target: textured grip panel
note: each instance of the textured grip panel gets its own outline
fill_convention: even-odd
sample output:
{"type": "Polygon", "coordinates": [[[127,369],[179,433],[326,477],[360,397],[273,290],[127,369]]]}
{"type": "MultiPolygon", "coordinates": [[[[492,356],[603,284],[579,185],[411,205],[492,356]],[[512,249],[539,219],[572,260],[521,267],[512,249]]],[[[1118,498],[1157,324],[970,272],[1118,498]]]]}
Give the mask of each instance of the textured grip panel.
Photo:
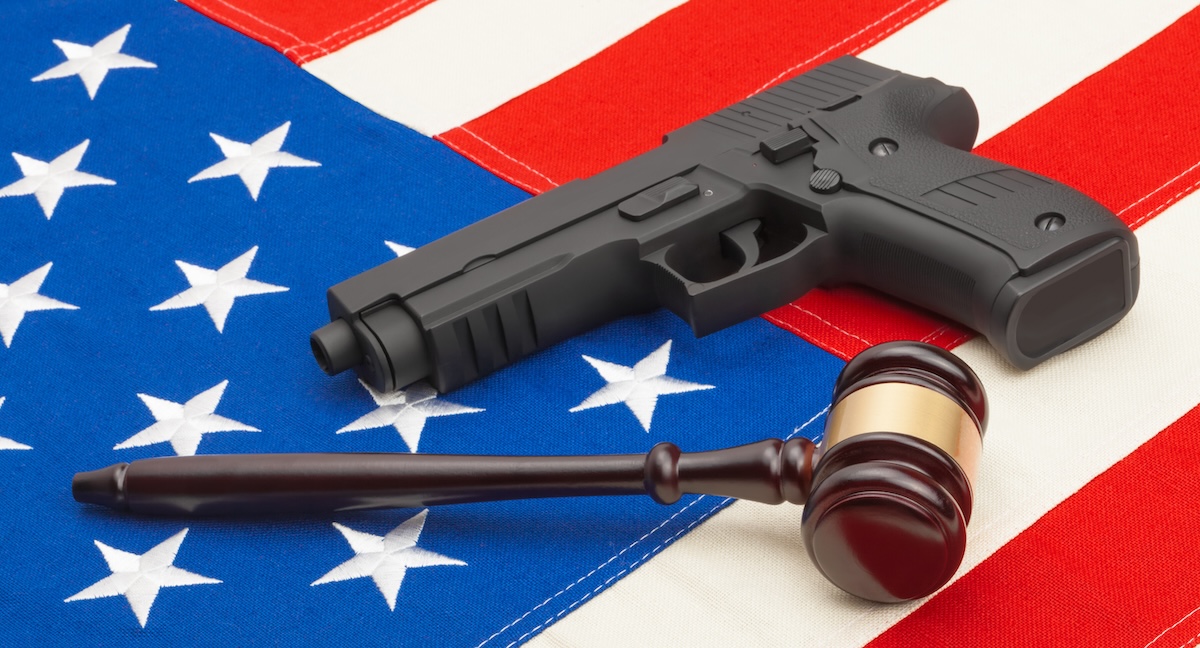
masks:
{"type": "Polygon", "coordinates": [[[1040,188],[1050,184],[1047,180],[1015,169],[988,172],[956,180],[925,193],[922,197],[949,209],[965,209],[984,205],[998,198],[1004,198],[1011,194],[1027,191],[1032,188],[1040,188]]]}
{"type": "Polygon", "coordinates": [[[916,210],[960,230],[974,233],[1009,254],[1022,273],[1038,271],[1112,236],[1132,238],[1127,228],[1106,209],[1078,191],[1052,181],[968,152],[977,127],[977,111],[964,90],[902,74],[841,109],[810,117],[838,143],[834,147],[818,141],[816,165],[840,171],[846,186],[916,210]],[[1045,213],[1062,214],[1066,223],[1055,231],[1043,230],[1034,224],[1045,213]],[[874,153],[872,144],[886,138],[894,150],[885,156],[874,153]]]}

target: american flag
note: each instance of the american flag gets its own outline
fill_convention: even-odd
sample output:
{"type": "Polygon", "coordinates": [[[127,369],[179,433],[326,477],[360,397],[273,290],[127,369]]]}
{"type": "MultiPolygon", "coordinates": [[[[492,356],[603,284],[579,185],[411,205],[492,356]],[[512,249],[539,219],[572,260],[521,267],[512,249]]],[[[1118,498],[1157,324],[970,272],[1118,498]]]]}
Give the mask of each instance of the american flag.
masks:
{"type": "Polygon", "coordinates": [[[774,0],[355,0],[304,5],[284,0],[85,0],[5,5],[0,54],[0,154],[0,261],[0,645],[413,645],[482,646],[741,645],[856,646],[1070,645],[1193,646],[1200,637],[1200,467],[1200,344],[1200,205],[1191,194],[1200,184],[1200,10],[1182,1],[774,0]],[[654,147],[664,133],[844,53],[969,89],[981,112],[978,154],[1058,179],[1093,196],[1137,230],[1143,259],[1140,301],[1125,320],[1093,342],[1026,372],[1014,370],[967,330],[860,289],[820,289],[783,308],[697,341],[676,317],[662,312],[616,321],[446,395],[419,384],[396,394],[375,394],[349,375],[325,377],[308,354],[306,335],[328,320],[323,292],[331,285],[542,191],[594,173],[654,147]],[[660,440],[698,451],[770,437],[819,436],[834,377],[847,358],[873,343],[914,338],[951,348],[977,370],[993,404],[966,560],[952,584],[923,601],[886,607],[853,599],[820,578],[800,545],[800,510],[696,496],[664,508],[645,498],[589,498],[245,520],[180,520],[121,515],[71,501],[71,474],[123,461],[163,455],[315,451],[547,454],[643,452],[660,440]]]}

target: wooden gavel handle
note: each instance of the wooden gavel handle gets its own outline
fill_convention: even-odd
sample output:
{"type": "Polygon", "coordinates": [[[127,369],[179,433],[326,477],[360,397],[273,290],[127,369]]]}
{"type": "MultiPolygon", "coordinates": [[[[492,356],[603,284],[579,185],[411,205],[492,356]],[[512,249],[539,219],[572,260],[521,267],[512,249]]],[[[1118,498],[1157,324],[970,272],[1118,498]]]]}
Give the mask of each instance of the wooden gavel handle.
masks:
{"type": "Polygon", "coordinates": [[[644,455],[552,456],[502,456],[347,453],[207,455],[145,459],[75,475],[72,487],[75,500],[138,513],[176,515],[211,515],[292,512],[318,512],[410,507],[529,498],[648,494],[661,504],[673,504],[684,494],[712,494],[769,503],[805,503],[811,485],[814,445],[807,439],[797,438],[784,442],[775,438],[721,450],[683,454],[675,445],[661,442],[644,455]]]}

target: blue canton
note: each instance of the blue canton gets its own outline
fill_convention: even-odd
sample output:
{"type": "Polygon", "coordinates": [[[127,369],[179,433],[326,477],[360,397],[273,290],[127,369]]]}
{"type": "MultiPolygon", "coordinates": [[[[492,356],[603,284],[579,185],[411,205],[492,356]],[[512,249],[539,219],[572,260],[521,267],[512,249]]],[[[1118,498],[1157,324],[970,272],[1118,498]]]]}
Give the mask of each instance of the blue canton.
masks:
{"type": "Polygon", "coordinates": [[[373,394],[348,374],[329,379],[314,364],[305,338],[328,319],[323,292],[331,285],[526,198],[525,194],[425,136],[369,112],[287,61],[283,56],[173,2],[144,0],[6,4],[6,37],[0,40],[0,155],[0,436],[1,645],[207,645],[506,646],[526,639],[601,591],[728,503],[717,497],[690,497],[669,508],[645,498],[583,498],[300,517],[183,520],[128,516],[75,503],[69,491],[73,473],[146,457],[180,454],[333,451],[529,454],[633,453],[668,440],[690,451],[816,431],[841,361],[758,319],[697,340],[675,316],[660,312],[613,322],[445,396],[418,385],[399,395],[373,394]],[[666,373],[644,387],[659,395],[650,412],[621,401],[607,385],[653,354],[666,373]]]}

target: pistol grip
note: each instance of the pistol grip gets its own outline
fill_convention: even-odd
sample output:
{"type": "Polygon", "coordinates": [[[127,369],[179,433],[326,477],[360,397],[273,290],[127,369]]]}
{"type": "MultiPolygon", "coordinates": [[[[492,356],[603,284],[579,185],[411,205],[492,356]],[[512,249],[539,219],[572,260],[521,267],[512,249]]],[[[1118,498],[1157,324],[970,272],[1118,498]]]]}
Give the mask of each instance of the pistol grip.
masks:
{"type": "Polygon", "coordinates": [[[822,210],[848,262],[843,276],[938,312],[981,332],[1016,367],[1027,368],[1098,335],[1121,319],[1135,303],[1138,287],[1138,242],[1128,227],[1106,208],[1078,191],[1046,178],[968,152],[978,124],[974,105],[966,91],[929,80],[900,75],[840,110],[813,116],[805,126],[823,134],[816,145],[815,166],[840,172],[847,198],[828,202],[822,210]]]}

